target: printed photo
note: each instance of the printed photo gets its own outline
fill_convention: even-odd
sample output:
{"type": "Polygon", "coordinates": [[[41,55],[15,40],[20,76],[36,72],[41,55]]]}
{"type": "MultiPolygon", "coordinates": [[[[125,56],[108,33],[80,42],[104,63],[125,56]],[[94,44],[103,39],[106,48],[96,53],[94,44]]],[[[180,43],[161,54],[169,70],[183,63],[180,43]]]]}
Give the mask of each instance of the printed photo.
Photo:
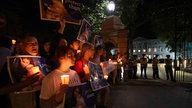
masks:
{"type": "Polygon", "coordinates": [[[90,81],[93,91],[96,91],[109,86],[109,84],[104,78],[104,76],[101,66],[92,62],[89,62],[88,65],[90,73],[90,81]]]}
{"type": "Polygon", "coordinates": [[[93,92],[91,87],[90,84],[91,83],[86,82],[88,83],[83,83],[80,85],[70,87],[72,86],[70,86],[67,91],[65,97],[65,108],[94,108],[94,106],[96,103],[96,96],[95,92],[93,92]]]}
{"type": "Polygon", "coordinates": [[[90,43],[91,45],[91,38],[92,28],[90,24],[84,19],[81,24],[81,26],[78,34],[77,39],[84,43],[90,43]]]}
{"type": "Polygon", "coordinates": [[[103,45],[103,37],[98,35],[95,35],[94,40],[94,46],[96,47],[100,45],[103,45]]]}
{"type": "Polygon", "coordinates": [[[65,0],[39,0],[40,12],[41,20],[56,21],[60,21],[61,18],[65,19],[67,23],[70,23],[80,25],[81,23],[82,18],[81,13],[81,11],[83,0],[69,0],[71,1],[65,0]]]}
{"type": "Polygon", "coordinates": [[[26,92],[35,91],[39,89],[40,89],[40,85],[42,80],[43,80],[44,76],[48,74],[49,71],[45,62],[40,56],[32,56],[24,55],[21,55],[17,56],[8,56],[8,69],[9,73],[12,83],[20,82],[26,80],[30,76],[34,74],[39,73],[39,81],[35,82],[34,84],[30,85],[27,87],[17,92],[26,92]]]}

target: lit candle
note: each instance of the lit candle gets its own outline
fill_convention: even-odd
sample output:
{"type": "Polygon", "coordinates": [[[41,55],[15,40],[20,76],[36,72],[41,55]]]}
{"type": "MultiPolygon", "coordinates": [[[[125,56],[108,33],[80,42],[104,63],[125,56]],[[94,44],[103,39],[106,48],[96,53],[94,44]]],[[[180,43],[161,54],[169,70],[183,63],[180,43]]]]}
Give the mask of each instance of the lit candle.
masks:
{"type": "Polygon", "coordinates": [[[103,67],[103,63],[100,63],[100,66],[103,67]]]}
{"type": "Polygon", "coordinates": [[[104,77],[107,81],[108,78],[108,75],[104,75],[104,77]]]}
{"type": "Polygon", "coordinates": [[[118,62],[113,62],[114,65],[118,64],[116,63],[118,62]]]}
{"type": "Polygon", "coordinates": [[[69,75],[63,75],[62,74],[61,79],[62,84],[69,84],[69,75]]]}
{"type": "Polygon", "coordinates": [[[84,68],[83,69],[85,73],[85,74],[89,74],[89,69],[87,65],[85,64],[84,68]]]}
{"type": "Polygon", "coordinates": [[[77,50],[77,53],[80,53],[81,51],[82,50],[77,50]]]}
{"type": "Polygon", "coordinates": [[[39,66],[34,66],[32,69],[33,74],[38,73],[36,72],[40,72],[39,66]]]}
{"type": "Polygon", "coordinates": [[[16,40],[12,40],[12,41],[13,46],[16,42],[16,40]]]}

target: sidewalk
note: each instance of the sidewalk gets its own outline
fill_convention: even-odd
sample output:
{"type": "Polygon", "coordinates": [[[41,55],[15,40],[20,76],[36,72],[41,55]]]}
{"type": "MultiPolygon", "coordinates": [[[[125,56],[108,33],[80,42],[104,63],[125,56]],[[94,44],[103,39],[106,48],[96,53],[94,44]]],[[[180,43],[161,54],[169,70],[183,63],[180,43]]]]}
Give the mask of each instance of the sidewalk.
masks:
{"type": "Polygon", "coordinates": [[[192,92],[188,92],[186,87],[187,87],[192,84],[186,84],[186,85],[182,83],[182,85],[179,83],[175,83],[170,81],[164,80],[152,80],[139,79],[135,80],[131,80],[127,82],[123,82],[111,88],[110,95],[110,103],[109,108],[192,108],[192,103],[191,105],[192,99],[192,92]]]}

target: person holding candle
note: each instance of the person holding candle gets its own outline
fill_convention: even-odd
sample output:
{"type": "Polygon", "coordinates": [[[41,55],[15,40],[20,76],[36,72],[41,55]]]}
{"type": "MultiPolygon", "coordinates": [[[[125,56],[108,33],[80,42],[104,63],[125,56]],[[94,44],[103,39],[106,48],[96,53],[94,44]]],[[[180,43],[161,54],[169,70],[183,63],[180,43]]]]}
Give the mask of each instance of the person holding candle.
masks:
{"type": "MultiPolygon", "coordinates": [[[[11,39],[8,37],[0,37],[0,49],[2,49],[2,48],[6,50],[8,51],[7,52],[3,52],[1,53],[0,58],[2,57],[5,61],[1,60],[1,64],[2,62],[3,61],[2,69],[1,67],[0,69],[0,83],[1,81],[0,86],[0,104],[1,108],[13,108],[13,105],[11,105],[11,98],[10,94],[11,94],[16,91],[19,90],[20,90],[28,86],[29,85],[33,84],[35,82],[39,79],[38,73],[34,74],[35,75],[29,76],[26,80],[19,82],[17,82],[12,84],[9,76],[7,63],[6,58],[7,56],[11,56],[11,47],[12,45],[11,39]],[[6,53],[9,52],[10,52],[10,53],[6,53]]],[[[0,51],[4,51],[5,50],[0,50],[0,51]]],[[[31,104],[29,103],[28,103],[29,105],[31,104]]],[[[30,106],[27,107],[30,108],[30,106]]],[[[23,108],[25,108],[24,106],[23,108]]]]}
{"type": "MultiPolygon", "coordinates": [[[[69,68],[75,64],[75,56],[73,49],[70,48],[65,46],[62,46],[57,48],[55,53],[54,60],[57,65],[57,68],[55,69],[43,79],[41,91],[40,96],[40,100],[41,108],[63,108],[64,102],[64,96],[67,90],[68,86],[73,86],[81,83],[80,79],[78,75],[75,71],[69,68]],[[65,82],[65,84],[62,84],[62,79],[63,75],[69,75],[69,83],[65,82]]],[[[64,78],[63,80],[65,80],[64,78]]]]}
{"type": "Polygon", "coordinates": [[[74,50],[76,59],[79,59],[80,57],[80,52],[77,51],[81,51],[79,49],[80,45],[80,41],[78,40],[73,40],[70,44],[69,46],[74,50]]]}
{"type": "MultiPolygon", "coordinates": [[[[108,104],[109,93],[110,91],[109,87],[106,87],[102,89],[97,92],[97,100],[96,104],[97,108],[106,108],[108,104]]],[[[94,57],[92,61],[97,64],[101,66],[102,68],[103,64],[102,62],[101,64],[101,57],[104,53],[104,47],[100,45],[95,48],[95,52],[94,57]]],[[[106,78],[106,74],[105,76],[102,77],[106,78]]]]}
{"type": "Polygon", "coordinates": [[[87,65],[90,59],[93,58],[94,50],[93,46],[87,43],[85,43],[82,45],[81,52],[81,58],[76,61],[75,64],[74,69],[78,74],[81,80],[81,82],[85,82],[89,81],[90,77],[89,69],[87,65]]]}

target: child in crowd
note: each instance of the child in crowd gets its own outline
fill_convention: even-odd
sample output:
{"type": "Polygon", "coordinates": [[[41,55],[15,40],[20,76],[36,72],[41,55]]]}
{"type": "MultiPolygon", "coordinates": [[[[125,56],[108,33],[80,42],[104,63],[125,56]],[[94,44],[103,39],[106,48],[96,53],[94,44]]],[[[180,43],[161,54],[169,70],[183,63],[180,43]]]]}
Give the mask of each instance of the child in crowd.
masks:
{"type": "Polygon", "coordinates": [[[41,91],[40,96],[40,100],[41,108],[63,108],[64,102],[64,96],[67,90],[68,86],[68,85],[65,84],[61,85],[61,76],[67,74],[65,75],[69,75],[69,86],[74,86],[72,85],[81,84],[80,79],[78,75],[75,71],[69,68],[75,64],[75,56],[73,49],[63,46],[57,48],[55,54],[54,59],[57,64],[57,68],[54,70],[43,79],[41,91]]]}

